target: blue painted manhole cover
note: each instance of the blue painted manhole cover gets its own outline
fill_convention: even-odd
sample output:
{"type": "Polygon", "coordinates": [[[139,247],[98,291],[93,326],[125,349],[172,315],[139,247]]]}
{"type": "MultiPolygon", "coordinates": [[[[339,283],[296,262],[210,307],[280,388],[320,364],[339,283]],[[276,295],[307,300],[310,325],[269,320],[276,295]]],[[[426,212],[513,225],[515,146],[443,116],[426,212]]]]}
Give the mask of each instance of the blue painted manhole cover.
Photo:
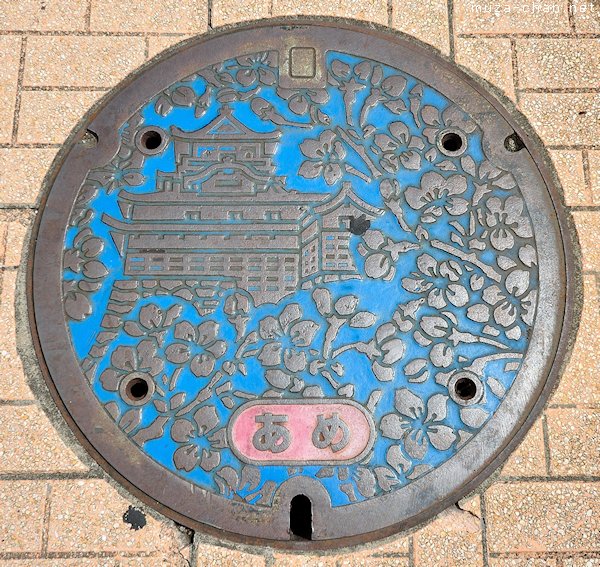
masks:
{"type": "Polygon", "coordinates": [[[74,134],[49,181],[33,254],[30,296],[38,351],[54,394],[79,436],[108,469],[137,494],[185,524],[229,537],[292,546],[332,546],[373,539],[416,524],[471,490],[498,465],[532,421],[551,387],[565,330],[567,287],[573,271],[563,241],[564,218],[554,203],[550,172],[522,129],[498,102],[454,67],[400,37],[354,25],[296,22],[293,26],[273,23],[202,37],[144,70],[107,97],[74,134]]]}

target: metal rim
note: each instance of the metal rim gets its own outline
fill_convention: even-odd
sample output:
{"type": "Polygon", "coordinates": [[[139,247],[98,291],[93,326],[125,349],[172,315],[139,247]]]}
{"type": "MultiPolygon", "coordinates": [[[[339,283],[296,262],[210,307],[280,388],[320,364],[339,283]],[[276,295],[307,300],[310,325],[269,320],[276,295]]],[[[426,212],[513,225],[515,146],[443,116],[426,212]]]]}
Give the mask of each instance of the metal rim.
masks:
{"type": "MultiPolygon", "coordinates": [[[[206,42],[250,32],[254,41],[257,27],[266,30],[272,26],[312,26],[316,29],[327,28],[334,21],[337,34],[364,33],[373,43],[382,42],[394,43],[431,65],[465,82],[512,127],[507,134],[514,130],[524,142],[537,167],[546,192],[552,196],[551,204],[559,231],[562,258],[559,263],[566,285],[566,292],[561,301],[564,316],[556,331],[554,357],[546,362],[546,381],[538,382],[538,394],[522,413],[526,418],[513,426],[501,447],[494,453],[463,482],[433,504],[426,503],[422,510],[409,518],[364,534],[351,534],[332,540],[301,542],[286,542],[241,535],[227,526],[201,524],[175,509],[186,510],[166,502],[161,487],[169,474],[158,472],[144,482],[135,482],[135,477],[129,470],[125,479],[121,461],[114,457],[119,448],[106,452],[100,447],[109,439],[111,422],[94,426],[104,430],[106,437],[103,441],[90,442],[90,429],[85,427],[77,415],[85,404],[85,395],[74,391],[72,386],[84,379],[69,371],[70,387],[59,387],[52,381],[47,357],[42,346],[43,335],[53,323],[42,305],[36,304],[35,299],[48,292],[46,269],[52,269],[46,234],[50,230],[62,230],[59,212],[49,207],[50,190],[62,183],[75,191],[79,186],[63,178],[61,167],[70,160],[79,158],[80,169],[86,170],[85,150],[75,145],[88,128],[97,135],[100,141],[98,147],[108,154],[117,142],[97,119],[106,110],[127,117],[133,105],[122,104],[136,82],[147,88],[154,80],[165,86],[173,80],[159,75],[160,64],[147,71],[143,70],[114,89],[75,130],[66,146],[65,152],[56,160],[45,182],[45,193],[33,233],[28,269],[28,300],[30,321],[36,351],[47,383],[55,400],[78,437],[108,472],[143,500],[179,522],[215,535],[222,535],[221,528],[227,530],[227,537],[237,541],[298,549],[323,549],[373,540],[416,525],[462,497],[489,476],[523,437],[543,406],[553,388],[566,353],[572,327],[576,278],[575,262],[571,249],[571,237],[565,211],[554,204],[561,201],[550,165],[520,123],[527,124],[522,117],[515,118],[492,96],[456,67],[440,58],[433,58],[427,49],[383,27],[326,19],[297,19],[274,20],[239,26],[197,38],[188,43],[186,51],[162,56],[162,68],[173,57],[173,62],[195,59],[189,52],[190,48],[201,53],[206,42]],[[151,70],[155,76],[148,79],[151,70]]],[[[184,499],[190,488],[179,478],[184,499]]],[[[394,61],[394,53],[385,53],[389,60],[394,61]]],[[[147,476],[147,471],[139,471],[140,477],[147,476]]],[[[376,48],[371,45],[362,54],[376,48]]],[[[382,497],[392,504],[393,498],[382,497]]],[[[354,509],[353,514],[361,515],[360,511],[354,509]]],[[[154,87],[153,93],[161,88],[154,87]]]]}

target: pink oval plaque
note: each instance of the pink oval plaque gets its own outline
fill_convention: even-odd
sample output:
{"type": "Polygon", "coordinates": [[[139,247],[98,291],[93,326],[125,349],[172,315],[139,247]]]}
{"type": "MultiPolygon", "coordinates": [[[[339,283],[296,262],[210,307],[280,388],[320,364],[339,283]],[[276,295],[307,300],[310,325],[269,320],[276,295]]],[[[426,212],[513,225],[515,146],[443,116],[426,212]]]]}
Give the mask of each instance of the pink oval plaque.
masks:
{"type": "Polygon", "coordinates": [[[374,437],[374,427],[372,419],[361,406],[349,400],[331,402],[320,400],[281,400],[270,402],[250,402],[240,407],[229,422],[228,435],[231,449],[243,461],[255,464],[346,464],[358,461],[371,449],[374,437]]]}

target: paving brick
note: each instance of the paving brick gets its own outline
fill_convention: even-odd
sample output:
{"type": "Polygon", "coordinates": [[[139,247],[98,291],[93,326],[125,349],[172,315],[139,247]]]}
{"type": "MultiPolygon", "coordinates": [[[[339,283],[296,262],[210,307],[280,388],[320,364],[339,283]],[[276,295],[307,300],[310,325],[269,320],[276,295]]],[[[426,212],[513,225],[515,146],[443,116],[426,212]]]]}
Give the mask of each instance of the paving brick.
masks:
{"type": "Polygon", "coordinates": [[[598,378],[600,374],[600,299],[596,277],[592,275],[587,275],[583,277],[584,296],[581,319],[575,345],[568,365],[560,379],[558,387],[550,400],[550,404],[562,404],[588,406],[600,406],[600,382],[598,378]]]}
{"type": "Polygon", "coordinates": [[[337,565],[339,567],[408,567],[410,564],[408,557],[398,556],[383,556],[377,555],[371,556],[360,553],[350,553],[339,558],[337,565]]]}
{"type": "Polygon", "coordinates": [[[208,20],[208,11],[207,0],[147,0],[143,2],[116,2],[112,0],[92,0],[91,23],[92,30],[113,31],[148,32],[161,32],[200,33],[206,31],[208,20]]]}
{"type": "Polygon", "coordinates": [[[511,44],[508,38],[465,38],[457,37],[455,41],[455,56],[456,62],[470,69],[500,89],[509,97],[515,99],[514,89],[511,44]]]}
{"type": "Polygon", "coordinates": [[[178,35],[174,36],[150,36],[147,38],[148,44],[148,58],[151,58],[168,48],[187,39],[192,36],[186,35],[178,35]]]}
{"type": "Polygon", "coordinates": [[[591,193],[592,203],[597,205],[600,204],[600,150],[588,151],[589,172],[590,176],[591,193]]]}
{"type": "Polygon", "coordinates": [[[253,567],[263,567],[265,564],[265,557],[261,555],[257,555],[215,545],[203,544],[198,544],[196,554],[197,560],[196,567],[232,567],[236,566],[253,567]]]}
{"type": "Polygon", "coordinates": [[[597,88],[600,81],[600,65],[598,61],[598,53],[600,49],[600,39],[573,39],[569,38],[555,39],[530,39],[517,41],[517,58],[519,73],[519,88],[597,88]]]}
{"type": "Polygon", "coordinates": [[[414,561],[415,567],[437,567],[441,565],[458,565],[466,567],[483,566],[483,559],[481,521],[479,517],[479,497],[476,496],[461,504],[461,509],[451,507],[441,514],[432,522],[414,534],[414,561]]]}
{"type": "Polygon", "coordinates": [[[583,159],[582,152],[575,150],[551,150],[550,154],[560,180],[564,193],[567,206],[586,205],[591,204],[591,196],[585,182],[583,159]]]}
{"type": "Polygon", "coordinates": [[[2,0],[2,8],[0,12],[0,30],[30,30],[43,31],[60,30],[64,31],[81,30],[85,29],[85,16],[88,3],[82,0],[47,0],[43,2],[36,0],[2,0]]]}
{"type": "Polygon", "coordinates": [[[33,395],[26,382],[24,371],[16,346],[15,294],[15,286],[17,274],[16,270],[6,270],[1,272],[2,292],[0,296],[0,325],[2,329],[0,336],[0,389],[0,400],[28,400],[33,399],[33,395]]]}
{"type": "Polygon", "coordinates": [[[558,560],[553,557],[542,558],[536,557],[532,558],[525,557],[521,558],[489,558],[488,563],[489,567],[559,567],[558,560]]]}
{"type": "Polygon", "coordinates": [[[17,141],[23,143],[61,144],[73,128],[97,99],[105,93],[94,91],[25,91],[22,95],[17,141]]]}
{"type": "Polygon", "coordinates": [[[454,5],[454,24],[456,33],[463,34],[485,34],[546,33],[570,32],[567,8],[567,0],[541,0],[534,2],[524,2],[520,0],[504,0],[497,2],[490,0],[455,0],[454,5]]]}
{"type": "Polygon", "coordinates": [[[584,557],[570,558],[568,557],[563,559],[562,567],[600,567],[600,558],[590,558],[584,557]]]}
{"type": "Polygon", "coordinates": [[[144,555],[137,557],[133,556],[115,556],[107,557],[100,553],[96,556],[84,558],[80,557],[70,558],[61,557],[56,559],[11,559],[6,561],[0,560],[0,567],[170,567],[174,566],[189,567],[189,562],[187,562],[183,556],[177,556],[165,557],[164,555],[152,556],[144,555]]]}
{"type": "Polygon", "coordinates": [[[33,216],[28,212],[19,214],[15,214],[11,211],[4,214],[0,214],[0,225],[5,231],[4,237],[0,243],[0,267],[5,268],[14,268],[20,266],[25,255],[26,238],[33,222],[33,216]],[[6,215],[9,218],[1,218],[6,215]]]}
{"type": "Polygon", "coordinates": [[[572,11],[575,28],[578,33],[600,33],[600,7],[595,0],[572,0],[572,11]]]}
{"type": "Polygon", "coordinates": [[[20,60],[21,38],[16,36],[0,36],[0,70],[0,99],[4,102],[0,107],[0,143],[6,143],[11,141],[17,90],[17,84],[20,60]]]}
{"type": "Polygon", "coordinates": [[[33,36],[28,39],[23,85],[31,86],[107,87],[115,84],[144,62],[145,40],[141,37],[64,36],[33,36]]]}
{"type": "Polygon", "coordinates": [[[251,2],[232,2],[229,0],[213,0],[212,7],[212,22],[213,26],[219,26],[239,22],[269,17],[270,11],[271,0],[254,0],[251,2]]]}
{"type": "Polygon", "coordinates": [[[6,406],[0,406],[0,472],[4,473],[23,472],[33,473],[44,472],[58,472],[84,471],[88,469],[63,442],[43,411],[37,405],[15,406],[6,406]]]}
{"type": "Polygon", "coordinates": [[[596,520],[600,511],[600,487],[592,483],[574,482],[557,482],[533,483],[522,482],[514,484],[500,483],[491,486],[485,493],[487,515],[486,519],[488,548],[490,552],[596,551],[600,549],[600,526],[596,520]]]}
{"type": "Polygon", "coordinates": [[[146,525],[136,531],[123,521],[123,516],[130,506],[130,502],[105,481],[92,479],[93,480],[70,480],[52,481],[51,508],[48,535],[48,552],[85,551],[124,552],[171,553],[174,560],[177,556],[177,550],[185,547],[181,532],[169,524],[161,522],[146,514],[146,525]]]}
{"type": "Polygon", "coordinates": [[[600,225],[600,211],[574,211],[573,214],[581,248],[582,258],[582,269],[585,271],[600,271],[600,248],[598,245],[597,236],[598,228],[600,225]]]}
{"type": "Polygon", "coordinates": [[[25,481],[0,481],[0,552],[40,552],[42,544],[42,535],[47,486],[45,482],[25,481]]]}
{"type": "Polygon", "coordinates": [[[392,24],[394,28],[414,36],[438,49],[445,54],[449,54],[449,38],[447,4],[447,0],[434,0],[425,3],[418,0],[393,0],[392,17],[392,24]]]}
{"type": "Polygon", "coordinates": [[[272,12],[273,16],[278,16],[299,14],[308,15],[316,15],[341,16],[387,24],[388,19],[387,10],[387,0],[372,0],[368,2],[357,2],[359,1],[348,2],[344,0],[331,0],[327,2],[320,0],[304,0],[300,2],[297,0],[272,0],[272,12]]]}
{"type": "Polygon", "coordinates": [[[547,419],[549,435],[550,458],[551,474],[562,476],[574,475],[589,476],[600,475],[600,409],[558,408],[547,410],[547,419]]]}
{"type": "Polygon", "coordinates": [[[337,567],[337,557],[330,555],[314,555],[275,553],[273,559],[273,563],[274,567],[337,567]]]}
{"type": "Polygon", "coordinates": [[[537,93],[525,92],[520,95],[520,108],[530,121],[544,142],[549,145],[595,145],[600,137],[600,93],[537,93]]]}
{"type": "Polygon", "coordinates": [[[0,205],[14,204],[25,205],[36,205],[39,199],[41,184],[56,154],[57,149],[51,148],[47,149],[35,148],[0,148],[0,205]]]}
{"type": "Polygon", "coordinates": [[[541,418],[538,418],[521,443],[508,459],[502,469],[502,476],[514,476],[523,477],[542,476],[546,476],[546,470],[544,442],[541,418]]]}
{"type": "Polygon", "coordinates": [[[408,565],[409,543],[408,537],[401,535],[383,542],[371,544],[368,548],[358,551],[346,553],[337,557],[337,567],[348,567],[403,566],[408,565]]]}

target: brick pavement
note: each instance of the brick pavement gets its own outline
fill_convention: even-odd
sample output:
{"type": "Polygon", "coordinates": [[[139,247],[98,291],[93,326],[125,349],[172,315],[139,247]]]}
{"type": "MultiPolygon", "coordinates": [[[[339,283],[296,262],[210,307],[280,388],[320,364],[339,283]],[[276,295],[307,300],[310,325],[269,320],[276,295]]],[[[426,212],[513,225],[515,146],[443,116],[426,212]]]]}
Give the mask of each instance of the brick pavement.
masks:
{"type": "Polygon", "coordinates": [[[146,0],[142,3],[111,0],[1,0],[0,7],[0,157],[0,274],[1,280],[0,341],[0,566],[184,565],[354,565],[539,567],[596,567],[600,565],[600,251],[596,236],[600,222],[600,6],[596,0],[507,0],[492,2],[464,0],[328,0],[260,0],[245,3],[232,0],[146,0]],[[82,450],[53,408],[30,359],[23,306],[23,249],[38,205],[40,184],[44,174],[71,128],[90,105],[141,63],[176,42],[216,26],[249,19],[300,13],[351,17],[386,24],[419,38],[485,79],[517,104],[546,144],[557,169],[581,242],[583,275],[582,319],[573,354],[547,409],[500,472],[485,488],[418,530],[351,552],[318,556],[302,556],[221,544],[192,534],[141,505],[108,478],[82,450]],[[145,510],[146,525],[135,531],[122,519],[131,504],[145,510]]]}

